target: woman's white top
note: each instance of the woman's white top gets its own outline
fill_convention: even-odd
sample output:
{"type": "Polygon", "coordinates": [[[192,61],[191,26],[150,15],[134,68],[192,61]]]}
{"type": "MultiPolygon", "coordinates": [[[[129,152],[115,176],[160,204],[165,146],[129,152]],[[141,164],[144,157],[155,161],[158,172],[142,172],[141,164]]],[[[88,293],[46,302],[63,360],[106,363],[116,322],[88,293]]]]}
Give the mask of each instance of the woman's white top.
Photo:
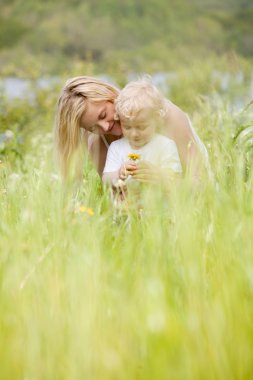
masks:
{"type": "Polygon", "coordinates": [[[209,161],[208,152],[205,145],[204,144],[201,140],[200,138],[194,129],[191,122],[190,118],[186,115],[189,122],[190,127],[195,141],[200,151],[200,152],[204,158],[204,162],[207,168],[209,168],[209,161]]]}

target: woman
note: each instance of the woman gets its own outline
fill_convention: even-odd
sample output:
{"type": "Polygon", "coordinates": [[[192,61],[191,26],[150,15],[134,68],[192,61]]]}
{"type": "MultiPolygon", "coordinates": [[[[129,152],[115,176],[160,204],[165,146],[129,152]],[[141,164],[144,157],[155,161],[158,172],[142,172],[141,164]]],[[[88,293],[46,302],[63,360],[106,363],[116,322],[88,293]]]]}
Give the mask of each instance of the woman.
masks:
{"type": "MultiPolygon", "coordinates": [[[[118,89],[102,80],[91,77],[83,76],[69,79],[63,89],[58,102],[55,130],[55,147],[61,172],[63,177],[76,176],[80,176],[82,172],[82,168],[85,146],[88,151],[101,177],[106,159],[107,150],[111,142],[116,140],[122,137],[122,133],[120,123],[115,113],[115,107],[114,103],[119,93],[118,89]]],[[[184,172],[189,171],[192,178],[199,178],[201,165],[208,163],[207,150],[192,127],[189,118],[181,109],[167,99],[167,109],[163,117],[164,123],[161,129],[161,133],[175,141],[177,146],[181,162],[184,172]]],[[[145,164],[138,170],[138,174],[135,178],[141,181],[151,181],[156,179],[157,171],[153,164],[145,164]]]]}

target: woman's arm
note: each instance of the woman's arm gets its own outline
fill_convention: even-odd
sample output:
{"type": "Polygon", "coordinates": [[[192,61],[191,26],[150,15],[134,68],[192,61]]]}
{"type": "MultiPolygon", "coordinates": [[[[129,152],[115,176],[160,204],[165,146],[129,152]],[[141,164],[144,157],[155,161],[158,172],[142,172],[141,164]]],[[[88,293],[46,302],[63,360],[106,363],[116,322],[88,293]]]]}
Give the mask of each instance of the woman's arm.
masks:
{"type": "MultiPolygon", "coordinates": [[[[190,122],[186,114],[178,107],[172,103],[168,101],[168,107],[164,122],[162,133],[171,139],[176,143],[179,156],[184,174],[189,174],[195,184],[199,183],[201,175],[201,170],[204,164],[204,156],[200,151],[199,146],[194,136],[190,122]]],[[[140,166],[133,176],[138,180],[144,182],[157,182],[163,175],[162,171],[156,165],[144,163],[145,165],[140,166]]]]}
{"type": "Polygon", "coordinates": [[[178,151],[184,173],[189,173],[192,178],[199,180],[201,175],[201,169],[204,164],[204,158],[194,137],[191,125],[189,120],[186,114],[178,107],[172,103],[168,103],[168,109],[165,126],[164,133],[169,137],[174,140],[177,146],[178,151]]]}
{"type": "Polygon", "coordinates": [[[107,152],[107,148],[103,142],[100,136],[93,133],[90,133],[88,139],[88,151],[92,161],[101,178],[102,177],[103,171],[105,165],[107,152]]]}

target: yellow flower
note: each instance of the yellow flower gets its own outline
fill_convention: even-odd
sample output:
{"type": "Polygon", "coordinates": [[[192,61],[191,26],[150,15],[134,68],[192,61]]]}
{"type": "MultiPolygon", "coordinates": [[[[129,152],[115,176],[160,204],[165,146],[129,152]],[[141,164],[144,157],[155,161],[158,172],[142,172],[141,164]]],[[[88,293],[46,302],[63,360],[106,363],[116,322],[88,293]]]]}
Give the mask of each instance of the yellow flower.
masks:
{"type": "Polygon", "coordinates": [[[94,210],[93,212],[92,208],[83,206],[79,206],[75,211],[75,213],[85,213],[89,215],[89,216],[93,216],[94,214],[94,210]]]}
{"type": "Polygon", "coordinates": [[[131,154],[128,154],[128,158],[131,160],[135,161],[139,159],[140,159],[140,154],[133,153],[129,153],[131,154]]]}
{"type": "Polygon", "coordinates": [[[87,208],[86,213],[87,211],[87,214],[91,216],[95,214],[94,213],[92,209],[91,208],[87,208]]]}

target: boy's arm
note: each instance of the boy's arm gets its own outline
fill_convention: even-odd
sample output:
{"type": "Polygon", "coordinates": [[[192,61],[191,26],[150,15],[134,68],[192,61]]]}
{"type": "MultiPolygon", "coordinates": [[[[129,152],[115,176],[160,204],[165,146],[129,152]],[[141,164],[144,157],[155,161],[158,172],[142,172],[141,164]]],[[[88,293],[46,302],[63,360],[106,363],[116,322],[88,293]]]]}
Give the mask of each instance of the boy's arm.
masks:
{"type": "Polygon", "coordinates": [[[177,148],[175,143],[171,141],[164,141],[160,142],[159,153],[159,163],[153,163],[146,161],[140,161],[134,174],[133,173],[133,178],[141,182],[152,183],[162,183],[170,181],[181,177],[182,172],[182,168],[177,148]]]}
{"type": "Polygon", "coordinates": [[[129,175],[133,175],[133,174],[136,169],[136,164],[129,162],[123,163],[119,170],[117,170],[113,172],[104,172],[102,178],[103,182],[114,184],[115,184],[116,181],[120,179],[123,181],[125,181],[129,175]]]}
{"type": "Polygon", "coordinates": [[[102,178],[102,179],[104,183],[108,183],[112,184],[119,179],[119,170],[112,172],[104,172],[102,178]]]}
{"type": "Polygon", "coordinates": [[[179,178],[181,177],[181,173],[175,171],[168,167],[162,167],[156,164],[151,163],[147,161],[141,161],[138,165],[136,170],[132,173],[133,178],[140,182],[154,184],[161,184],[175,178],[179,178]]]}
{"type": "Polygon", "coordinates": [[[124,162],[124,159],[122,155],[118,141],[114,141],[110,146],[108,150],[105,166],[102,178],[103,182],[114,184],[120,179],[124,181],[130,174],[131,176],[133,172],[136,168],[136,165],[134,163],[130,162],[124,162]]]}
{"type": "Polygon", "coordinates": [[[103,172],[102,178],[103,182],[110,183],[111,183],[119,177],[119,172],[121,165],[121,157],[120,153],[117,148],[117,143],[111,143],[108,150],[105,165],[103,172]]]}

